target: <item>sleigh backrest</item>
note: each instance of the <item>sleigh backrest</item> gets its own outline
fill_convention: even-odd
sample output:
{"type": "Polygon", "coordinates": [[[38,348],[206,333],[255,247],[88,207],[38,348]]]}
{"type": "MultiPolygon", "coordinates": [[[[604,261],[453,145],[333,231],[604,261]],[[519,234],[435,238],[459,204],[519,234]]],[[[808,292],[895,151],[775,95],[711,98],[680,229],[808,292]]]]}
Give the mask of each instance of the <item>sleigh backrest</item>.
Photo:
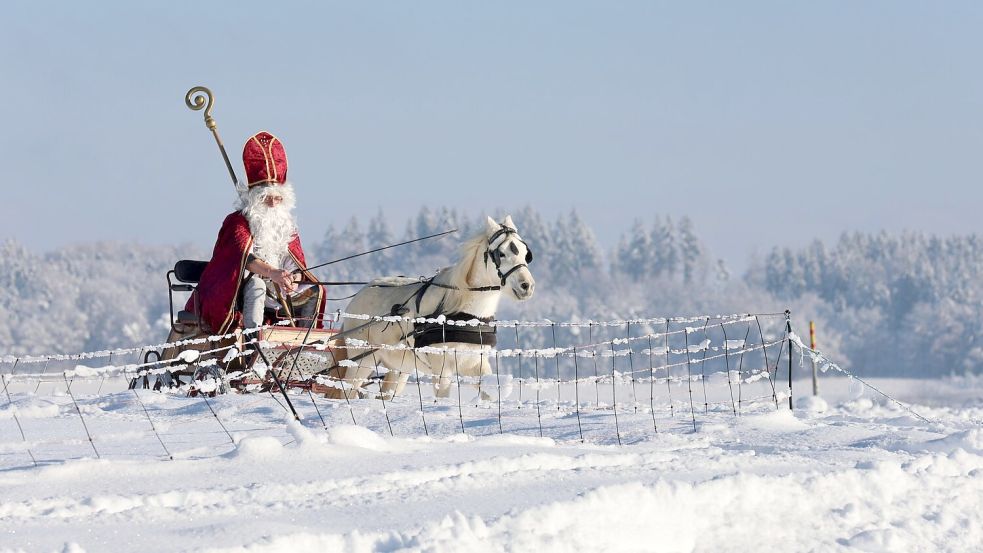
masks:
{"type": "Polygon", "coordinates": [[[202,274],[208,263],[207,261],[187,260],[180,260],[175,265],[173,271],[175,278],[179,281],[184,283],[197,284],[200,280],[202,274]]]}
{"type": "Polygon", "coordinates": [[[196,308],[195,313],[180,311],[175,320],[173,292],[181,292],[194,293],[195,289],[208,262],[193,260],[179,260],[171,271],[167,273],[168,290],[170,310],[170,317],[172,332],[181,332],[177,325],[193,323],[201,327],[200,312],[196,296],[196,308]]]}

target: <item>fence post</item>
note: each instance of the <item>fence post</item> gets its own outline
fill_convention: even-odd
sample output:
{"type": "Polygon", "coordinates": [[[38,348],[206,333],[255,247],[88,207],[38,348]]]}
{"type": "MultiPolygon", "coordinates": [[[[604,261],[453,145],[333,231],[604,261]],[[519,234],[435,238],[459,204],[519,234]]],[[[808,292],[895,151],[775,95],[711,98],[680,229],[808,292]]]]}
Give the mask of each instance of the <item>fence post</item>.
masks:
{"type": "Polygon", "coordinates": [[[785,311],[788,348],[788,381],[789,403],[789,407],[790,411],[793,410],[792,381],[792,366],[793,362],[792,347],[792,338],[791,340],[792,329],[790,319],[790,310],[786,309],[785,311]]]}
{"type": "MultiPolygon", "coordinates": [[[[810,356],[812,368],[812,379],[813,395],[818,397],[818,381],[816,361],[814,357],[810,356]]],[[[816,351],[817,346],[816,341],[815,322],[810,320],[810,349],[816,351]]]]}

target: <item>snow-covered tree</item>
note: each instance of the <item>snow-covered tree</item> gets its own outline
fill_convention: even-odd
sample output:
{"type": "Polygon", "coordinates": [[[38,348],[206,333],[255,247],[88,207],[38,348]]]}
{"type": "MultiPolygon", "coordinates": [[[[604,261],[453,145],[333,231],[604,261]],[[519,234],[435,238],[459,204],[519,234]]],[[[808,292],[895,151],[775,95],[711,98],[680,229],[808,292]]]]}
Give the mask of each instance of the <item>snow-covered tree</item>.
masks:
{"type": "Polygon", "coordinates": [[[623,235],[613,256],[614,260],[613,265],[614,269],[636,281],[651,277],[654,273],[655,259],[650,231],[646,229],[640,220],[635,220],[627,235],[623,235]]]}
{"type": "Polygon", "coordinates": [[[663,275],[671,277],[676,275],[680,258],[679,247],[674,224],[670,216],[664,218],[656,216],[651,233],[651,246],[654,257],[652,269],[654,276],[659,277],[663,275]]]}
{"type": "Polygon", "coordinates": [[[678,226],[680,255],[682,264],[683,282],[687,284],[698,282],[704,282],[709,266],[709,260],[707,251],[702,241],[697,237],[691,220],[687,217],[683,217],[680,221],[678,226]]]}

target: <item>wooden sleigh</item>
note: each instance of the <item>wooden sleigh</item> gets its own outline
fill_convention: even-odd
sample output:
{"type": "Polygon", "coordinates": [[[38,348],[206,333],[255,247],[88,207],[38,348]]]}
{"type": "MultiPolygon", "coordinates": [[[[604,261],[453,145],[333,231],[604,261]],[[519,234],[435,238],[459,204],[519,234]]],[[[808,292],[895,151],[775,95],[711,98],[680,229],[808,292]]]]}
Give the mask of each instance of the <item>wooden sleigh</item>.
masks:
{"type": "MultiPolygon", "coordinates": [[[[337,375],[337,359],[343,358],[340,340],[336,338],[338,322],[327,318],[323,321],[325,328],[312,328],[282,324],[264,328],[244,338],[242,333],[210,339],[215,334],[196,313],[182,310],[174,313],[174,292],[193,294],[207,262],[181,259],[167,275],[170,315],[170,329],[166,344],[180,344],[146,352],[143,358],[148,370],[131,381],[130,386],[156,389],[187,387],[193,396],[200,388],[212,394],[234,389],[241,391],[264,391],[274,384],[274,376],[286,386],[309,389],[323,393],[323,388],[332,388],[315,383],[315,375],[337,375]],[[217,383],[204,386],[199,384],[209,379],[217,383]],[[259,351],[255,351],[254,341],[261,343],[259,351]]],[[[309,324],[309,321],[290,321],[294,323],[309,324]]]]}

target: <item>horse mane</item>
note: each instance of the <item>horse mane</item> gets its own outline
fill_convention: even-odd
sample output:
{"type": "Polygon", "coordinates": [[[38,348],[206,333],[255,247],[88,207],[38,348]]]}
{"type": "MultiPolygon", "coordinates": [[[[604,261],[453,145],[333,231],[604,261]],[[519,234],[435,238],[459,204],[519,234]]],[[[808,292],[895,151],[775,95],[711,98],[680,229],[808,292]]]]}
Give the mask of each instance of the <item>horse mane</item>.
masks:
{"type": "Polygon", "coordinates": [[[484,233],[480,233],[474,237],[463,243],[460,248],[460,257],[458,262],[444,270],[447,280],[446,284],[457,289],[454,293],[447,294],[445,298],[445,306],[446,312],[451,313],[458,311],[473,294],[480,294],[484,292],[474,292],[467,289],[475,285],[470,282],[472,276],[471,272],[476,258],[484,255],[487,244],[484,233]]]}

